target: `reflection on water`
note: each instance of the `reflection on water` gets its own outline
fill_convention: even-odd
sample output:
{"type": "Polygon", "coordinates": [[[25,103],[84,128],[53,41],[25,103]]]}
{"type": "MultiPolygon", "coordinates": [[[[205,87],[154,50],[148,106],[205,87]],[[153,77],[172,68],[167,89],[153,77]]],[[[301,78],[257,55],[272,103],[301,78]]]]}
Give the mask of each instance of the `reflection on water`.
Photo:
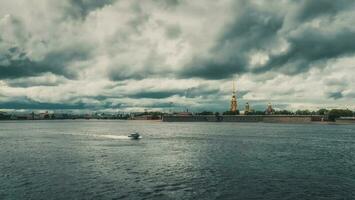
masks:
{"type": "Polygon", "coordinates": [[[0,199],[197,199],[355,199],[355,125],[332,126],[328,125],[304,125],[245,123],[168,123],[121,121],[88,121],[70,121],[0,122],[0,199]],[[144,138],[140,140],[131,140],[127,136],[134,131],[138,131],[144,138]]]}

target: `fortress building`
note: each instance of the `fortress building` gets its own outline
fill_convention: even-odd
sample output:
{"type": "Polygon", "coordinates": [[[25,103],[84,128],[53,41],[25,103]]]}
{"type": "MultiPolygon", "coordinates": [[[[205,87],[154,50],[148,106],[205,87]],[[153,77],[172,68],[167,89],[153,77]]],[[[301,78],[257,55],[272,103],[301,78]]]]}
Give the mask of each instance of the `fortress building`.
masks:
{"type": "Polygon", "coordinates": [[[236,94],[235,83],[233,80],[233,86],[232,97],[231,101],[230,110],[232,112],[237,112],[238,108],[237,110],[238,107],[236,94]]]}
{"type": "Polygon", "coordinates": [[[245,106],[244,113],[247,114],[250,112],[251,112],[250,106],[248,102],[246,102],[245,106]]]}
{"type": "Polygon", "coordinates": [[[269,115],[274,114],[274,109],[272,107],[271,103],[268,103],[267,108],[265,111],[265,114],[269,115]]]}

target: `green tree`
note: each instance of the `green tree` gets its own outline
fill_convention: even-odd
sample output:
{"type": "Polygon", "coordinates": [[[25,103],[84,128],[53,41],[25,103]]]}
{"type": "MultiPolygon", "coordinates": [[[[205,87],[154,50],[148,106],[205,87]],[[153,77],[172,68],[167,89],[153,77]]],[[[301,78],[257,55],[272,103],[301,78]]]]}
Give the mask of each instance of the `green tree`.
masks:
{"type": "Polygon", "coordinates": [[[211,115],[215,114],[211,111],[204,111],[200,113],[196,113],[199,115],[211,115]]]}
{"type": "Polygon", "coordinates": [[[337,118],[344,117],[349,117],[353,116],[353,112],[351,110],[347,109],[333,109],[329,111],[328,116],[329,120],[335,121],[337,118]]]}
{"type": "Polygon", "coordinates": [[[326,115],[329,111],[329,110],[322,108],[323,109],[319,109],[317,112],[318,115],[326,115]]]}
{"type": "Polygon", "coordinates": [[[278,115],[290,115],[295,114],[293,112],[286,110],[282,110],[278,111],[275,111],[275,114],[278,115]]]}
{"type": "Polygon", "coordinates": [[[296,113],[296,115],[311,115],[312,113],[308,110],[297,110],[296,113]]]}
{"type": "Polygon", "coordinates": [[[222,114],[225,115],[239,115],[240,114],[238,109],[236,112],[228,111],[226,111],[222,114]]]}

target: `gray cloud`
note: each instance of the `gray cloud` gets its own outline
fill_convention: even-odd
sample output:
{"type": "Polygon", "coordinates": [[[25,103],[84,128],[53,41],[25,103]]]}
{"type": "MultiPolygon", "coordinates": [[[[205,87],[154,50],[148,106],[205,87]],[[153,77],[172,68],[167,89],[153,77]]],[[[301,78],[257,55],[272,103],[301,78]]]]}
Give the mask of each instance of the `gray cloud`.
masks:
{"type": "Polygon", "coordinates": [[[188,66],[181,73],[183,77],[194,76],[209,79],[222,79],[230,77],[237,73],[241,74],[249,71],[248,68],[248,53],[253,50],[265,49],[274,44],[277,32],[282,28],[283,22],[283,17],[268,10],[261,10],[245,2],[236,5],[236,15],[232,23],[226,25],[224,30],[218,38],[215,46],[209,50],[209,57],[205,58],[197,55],[188,66]]]}
{"type": "Polygon", "coordinates": [[[24,88],[36,86],[57,86],[65,83],[67,79],[61,76],[57,76],[52,74],[43,74],[43,76],[34,77],[20,78],[8,79],[6,80],[6,84],[11,87],[20,87],[24,88]]]}
{"type": "Polygon", "coordinates": [[[190,98],[202,97],[204,96],[205,97],[210,95],[214,95],[219,93],[219,89],[204,89],[203,86],[198,86],[200,87],[195,87],[189,88],[182,90],[173,90],[149,91],[145,91],[134,93],[136,94],[128,95],[132,98],[146,98],[159,99],[166,98],[177,95],[178,96],[190,98]]]}
{"type": "Polygon", "coordinates": [[[78,48],[76,47],[72,49],[64,49],[50,52],[45,55],[43,59],[37,61],[33,60],[26,56],[25,52],[18,52],[18,48],[15,47],[8,50],[9,54],[5,54],[0,60],[0,79],[5,79],[25,77],[36,76],[49,72],[55,74],[62,75],[68,78],[72,79],[76,77],[77,72],[71,69],[69,65],[73,62],[88,59],[89,54],[88,49],[78,48]],[[15,54],[18,53],[18,56],[15,54]]]}
{"type": "Polygon", "coordinates": [[[179,5],[183,0],[153,0],[155,1],[161,4],[162,4],[167,7],[174,7],[179,5]]]}
{"type": "Polygon", "coordinates": [[[99,109],[164,108],[173,107],[177,108],[194,107],[201,110],[207,108],[228,109],[231,80],[237,77],[241,87],[238,94],[242,104],[247,100],[257,103],[256,107],[264,107],[266,101],[273,98],[285,101],[284,106],[306,101],[313,105],[319,102],[310,96],[316,96],[326,103],[334,103],[334,100],[348,102],[354,99],[354,82],[351,74],[354,69],[355,43],[355,31],[353,27],[355,16],[352,12],[355,2],[344,0],[335,1],[329,0],[310,1],[306,0],[293,0],[287,1],[271,0],[249,1],[244,0],[230,1],[210,1],[156,0],[152,1],[126,0],[70,0],[51,2],[47,0],[39,0],[34,3],[20,0],[0,1],[0,108],[29,109],[99,109]],[[311,84],[314,90],[307,88],[304,84],[311,84]],[[288,81],[293,82],[288,85],[283,84],[288,81]]]}
{"type": "Polygon", "coordinates": [[[167,33],[165,33],[168,38],[174,39],[179,37],[181,33],[181,28],[177,25],[169,25],[168,27],[167,25],[166,32],[167,33]]]}
{"type": "Polygon", "coordinates": [[[69,16],[75,19],[85,19],[85,18],[90,12],[103,7],[107,5],[113,4],[116,0],[99,0],[101,1],[93,0],[68,0],[69,4],[69,5],[65,10],[65,16],[69,16]]]}
{"type": "Polygon", "coordinates": [[[146,92],[142,92],[135,94],[129,96],[129,97],[134,98],[148,98],[157,99],[166,98],[170,97],[174,95],[177,95],[177,91],[158,91],[154,92],[152,91],[148,91],[146,92]]]}
{"type": "Polygon", "coordinates": [[[344,87],[348,84],[343,80],[338,78],[333,78],[331,79],[327,79],[324,81],[324,85],[325,84],[328,86],[339,86],[344,87]]]}
{"type": "Polygon", "coordinates": [[[344,98],[343,97],[343,96],[342,92],[338,92],[340,91],[336,92],[331,92],[327,94],[329,98],[336,99],[344,98]]]}
{"type": "Polygon", "coordinates": [[[355,30],[346,25],[337,22],[333,20],[319,18],[323,21],[322,26],[327,26],[330,22],[334,28],[330,31],[311,27],[303,28],[305,21],[326,16],[333,16],[338,13],[345,12],[355,5],[353,2],[345,1],[338,1],[322,0],[321,2],[303,1],[299,4],[292,4],[280,6],[275,6],[273,1],[269,2],[271,9],[264,7],[257,7],[250,3],[237,3],[237,13],[235,19],[231,24],[227,24],[225,29],[221,34],[214,47],[210,49],[208,57],[196,56],[180,74],[184,77],[199,77],[207,79],[222,79],[231,77],[235,73],[239,74],[248,73],[264,73],[272,70],[287,74],[298,74],[309,70],[312,64],[317,64],[323,66],[326,61],[355,53],[355,44],[353,39],[355,36],[355,30]],[[289,49],[285,52],[278,54],[270,54],[269,61],[260,67],[253,69],[248,61],[251,52],[256,51],[262,51],[269,52],[281,39],[285,40],[289,45],[289,49]],[[299,22],[294,20],[292,15],[297,15],[296,20],[302,20],[299,22]],[[290,9],[296,5],[298,9],[290,9]]]}
{"type": "Polygon", "coordinates": [[[321,16],[327,16],[331,15],[333,16],[340,12],[344,10],[353,9],[351,8],[355,5],[353,1],[345,0],[340,0],[336,1],[330,0],[325,0],[311,1],[304,0],[296,2],[300,4],[298,11],[296,15],[297,17],[300,21],[304,21],[312,19],[321,16]]]}
{"type": "MultiPolygon", "coordinates": [[[[0,44],[0,79],[8,79],[13,78],[37,76],[47,72],[64,76],[71,79],[75,78],[77,76],[77,72],[70,64],[81,61],[88,60],[94,44],[88,44],[81,41],[74,41],[71,39],[66,42],[58,44],[58,42],[65,33],[56,34],[60,38],[51,38],[47,39],[41,38],[40,34],[44,34],[42,31],[38,36],[31,32],[31,26],[26,24],[26,19],[20,18],[22,17],[7,14],[4,18],[1,19],[0,28],[4,28],[4,32],[0,32],[0,41],[3,40],[0,44]]],[[[46,35],[41,37],[47,37],[46,35]]]]}
{"type": "Polygon", "coordinates": [[[276,55],[272,57],[268,63],[262,68],[254,70],[256,72],[262,72],[267,71],[273,69],[281,69],[282,72],[289,73],[298,73],[306,71],[310,68],[310,65],[316,62],[321,61],[325,61],[343,56],[348,55],[355,53],[355,41],[351,38],[355,38],[355,31],[345,29],[340,31],[336,30],[332,33],[327,33],[312,29],[308,29],[299,33],[294,36],[290,36],[288,40],[290,43],[290,49],[285,53],[280,55],[276,55]]]}
{"type": "Polygon", "coordinates": [[[0,102],[0,107],[3,109],[19,109],[17,110],[24,109],[31,109],[29,110],[35,109],[33,110],[40,109],[54,110],[69,109],[92,109],[95,107],[90,107],[82,103],[74,104],[70,104],[66,103],[62,104],[58,103],[43,103],[31,101],[19,101],[17,102],[0,102]]]}

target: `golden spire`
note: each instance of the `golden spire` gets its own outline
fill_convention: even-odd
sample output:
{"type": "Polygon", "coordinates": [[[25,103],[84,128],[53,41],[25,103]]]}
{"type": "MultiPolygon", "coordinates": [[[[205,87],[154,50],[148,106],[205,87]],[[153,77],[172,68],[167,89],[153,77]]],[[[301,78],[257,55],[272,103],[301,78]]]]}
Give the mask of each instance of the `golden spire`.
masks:
{"type": "Polygon", "coordinates": [[[230,110],[232,112],[236,112],[237,110],[237,105],[238,107],[237,103],[236,92],[235,86],[235,82],[233,79],[233,86],[232,97],[231,101],[230,110]]]}

